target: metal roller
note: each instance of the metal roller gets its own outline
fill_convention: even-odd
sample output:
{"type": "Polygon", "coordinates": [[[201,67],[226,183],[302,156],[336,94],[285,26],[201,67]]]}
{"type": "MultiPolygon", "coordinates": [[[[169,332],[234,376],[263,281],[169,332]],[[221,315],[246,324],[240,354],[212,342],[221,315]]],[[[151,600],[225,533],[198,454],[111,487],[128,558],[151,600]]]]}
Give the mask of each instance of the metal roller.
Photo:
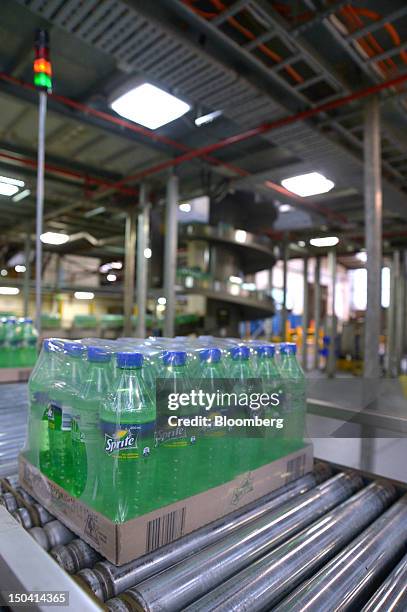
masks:
{"type": "Polygon", "coordinates": [[[31,505],[35,503],[35,499],[30,495],[20,486],[16,486],[15,485],[14,490],[26,503],[31,505]]]}
{"type": "MultiPolygon", "coordinates": [[[[212,610],[234,612],[248,610],[255,612],[262,610],[268,610],[305,579],[318,569],[372,521],[380,515],[396,497],[396,491],[392,485],[387,486],[376,483],[372,483],[303,531],[280,546],[275,550],[248,567],[225,583],[188,607],[189,611],[199,612],[212,610]]],[[[323,606],[317,609],[333,611],[333,608],[323,606]]]]}
{"type": "Polygon", "coordinates": [[[136,560],[118,567],[106,561],[96,564],[93,570],[85,569],[78,573],[77,578],[85,583],[99,599],[103,601],[109,599],[131,587],[171,566],[192,554],[214,543],[254,520],[278,507],[290,499],[298,499],[298,495],[305,493],[330,476],[332,472],[327,466],[321,465],[314,472],[288,484],[260,499],[220,519],[209,524],[182,538],[136,560]]]}
{"type": "Polygon", "coordinates": [[[17,521],[27,530],[35,526],[33,522],[29,511],[25,508],[17,508],[17,510],[12,513],[12,514],[17,521]]]}
{"type": "Polygon", "coordinates": [[[48,523],[43,527],[35,527],[28,530],[28,531],[41,547],[48,551],[55,546],[68,543],[75,537],[73,533],[60,522],[57,519],[48,523]]]}
{"type": "MultiPolygon", "coordinates": [[[[315,612],[322,610],[342,611],[359,610],[380,584],[394,566],[407,551],[407,494],[394,505],[312,578],[295,591],[277,608],[279,612],[298,612],[304,610],[315,612]]],[[[392,608],[385,608],[387,612],[392,608]]]]}
{"type": "Polygon", "coordinates": [[[78,538],[73,540],[66,545],[58,545],[51,549],[50,552],[51,556],[70,574],[74,574],[80,570],[87,567],[91,567],[102,558],[97,552],[81,539],[78,538]]]}
{"type": "Polygon", "coordinates": [[[2,495],[0,497],[0,505],[2,505],[6,508],[9,513],[11,513],[15,512],[18,508],[18,504],[17,500],[13,494],[11,492],[7,491],[2,495]]]}
{"type": "Polygon", "coordinates": [[[142,609],[151,612],[164,610],[170,612],[181,609],[205,594],[260,557],[304,528],[349,497],[362,486],[361,478],[352,474],[340,473],[297,499],[289,501],[277,509],[259,518],[243,528],[159,574],[145,581],[123,594],[122,598],[133,603],[136,610],[142,609]]]}
{"type": "Polygon", "coordinates": [[[51,514],[41,505],[37,503],[33,503],[31,507],[40,525],[43,526],[50,522],[55,520],[55,517],[51,514]]]}
{"type": "Polygon", "coordinates": [[[369,601],[361,612],[405,612],[407,609],[407,554],[388,577],[377,592],[369,601]]]}

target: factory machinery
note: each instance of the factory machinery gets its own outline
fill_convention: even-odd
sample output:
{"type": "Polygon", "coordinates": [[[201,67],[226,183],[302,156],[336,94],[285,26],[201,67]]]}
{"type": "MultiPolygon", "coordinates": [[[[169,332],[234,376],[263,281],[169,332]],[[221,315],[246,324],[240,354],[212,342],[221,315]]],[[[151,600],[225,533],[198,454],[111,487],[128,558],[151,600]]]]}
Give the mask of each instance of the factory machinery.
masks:
{"type": "MultiPolygon", "coordinates": [[[[69,609],[98,610],[103,606],[112,611],[144,610],[149,612],[187,610],[192,612],[274,610],[285,612],[347,610],[369,612],[405,611],[407,607],[407,485],[317,461],[313,472],[286,484],[276,491],[178,540],[120,567],[114,566],[52,516],[19,486],[16,473],[0,480],[0,562],[1,590],[24,592],[41,589],[69,591],[69,609]]],[[[12,407],[3,405],[0,409],[1,431],[13,441],[13,426],[9,418],[12,407]]],[[[3,465],[13,466],[13,458],[6,461],[3,454],[3,465]]],[[[30,606],[31,610],[43,610],[39,604],[30,606]]]]}

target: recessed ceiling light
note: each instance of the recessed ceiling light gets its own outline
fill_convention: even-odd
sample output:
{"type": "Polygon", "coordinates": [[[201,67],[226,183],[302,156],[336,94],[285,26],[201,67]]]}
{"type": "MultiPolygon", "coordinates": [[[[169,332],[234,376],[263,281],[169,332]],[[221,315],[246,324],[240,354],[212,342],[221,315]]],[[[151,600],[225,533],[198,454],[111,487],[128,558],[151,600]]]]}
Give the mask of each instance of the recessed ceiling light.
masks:
{"type": "Polygon", "coordinates": [[[17,193],[19,190],[17,186],[11,184],[5,183],[0,182],[0,195],[7,196],[5,197],[10,197],[17,193]]]}
{"type": "Polygon", "coordinates": [[[153,130],[179,118],[189,111],[191,107],[184,101],[149,83],[143,83],[121,95],[111,103],[111,108],[117,113],[125,118],[135,122],[153,130]]]}
{"type": "Polygon", "coordinates": [[[166,298],[164,297],[159,297],[157,301],[159,305],[165,305],[166,303],[166,298]]]}
{"type": "Polygon", "coordinates": [[[26,189],[16,194],[12,199],[14,202],[18,202],[24,199],[30,195],[31,193],[32,192],[28,189],[26,189]]]}
{"type": "Polygon", "coordinates": [[[182,212],[187,213],[191,212],[191,205],[188,203],[183,203],[179,205],[179,210],[182,212]]]}
{"type": "Polygon", "coordinates": [[[306,245],[305,241],[301,240],[299,241],[297,242],[299,243],[297,243],[299,247],[305,247],[306,245]]]}
{"type": "Polygon", "coordinates": [[[108,282],[113,282],[117,280],[117,276],[114,274],[108,274],[106,278],[108,282]]]}
{"type": "Polygon", "coordinates": [[[356,253],[356,257],[359,261],[363,262],[367,262],[367,253],[363,251],[361,252],[356,253]]]}
{"type": "Polygon", "coordinates": [[[3,295],[15,295],[19,294],[19,289],[15,287],[0,287],[0,294],[3,295]]]}
{"type": "Polygon", "coordinates": [[[122,262],[118,261],[114,261],[113,263],[112,261],[110,265],[112,269],[116,269],[118,270],[122,269],[123,265],[122,262]]]}
{"type": "Polygon", "coordinates": [[[91,300],[94,298],[94,294],[93,292],[77,291],[74,293],[74,297],[79,300],[91,300]]]}
{"type": "Polygon", "coordinates": [[[3,183],[13,185],[19,187],[24,187],[25,184],[24,181],[11,177],[1,176],[0,174],[0,183],[3,183]]]}
{"type": "Polygon", "coordinates": [[[243,282],[241,278],[236,276],[233,276],[233,275],[229,277],[229,281],[232,283],[237,284],[241,284],[243,282]]]}
{"type": "Polygon", "coordinates": [[[6,269],[2,269],[1,268],[0,275],[4,277],[5,276],[7,276],[8,272],[6,269]]]}
{"type": "Polygon", "coordinates": [[[56,245],[60,245],[64,244],[69,241],[69,237],[67,234],[52,232],[46,232],[42,234],[41,234],[40,238],[42,243],[47,244],[56,245]]]}
{"type": "Polygon", "coordinates": [[[24,265],[19,264],[15,265],[15,268],[14,268],[17,273],[22,273],[26,272],[26,266],[24,265]]]}
{"type": "Polygon", "coordinates": [[[327,247],[334,246],[339,243],[339,238],[335,236],[330,236],[332,237],[324,237],[314,238],[309,241],[312,246],[319,247],[327,247]]]}
{"type": "Polygon", "coordinates": [[[305,197],[329,192],[335,185],[335,184],[332,180],[328,179],[323,175],[317,172],[308,173],[287,178],[281,181],[282,186],[293,193],[302,197],[305,197]]]}
{"type": "Polygon", "coordinates": [[[196,118],[195,120],[195,124],[198,128],[202,125],[210,123],[223,114],[223,110],[216,110],[212,112],[201,116],[196,118]]]}
{"type": "Polygon", "coordinates": [[[144,257],[148,259],[150,259],[152,255],[152,250],[149,248],[145,248],[144,251],[144,257]]]}
{"type": "Polygon", "coordinates": [[[239,229],[235,231],[235,240],[238,242],[242,243],[246,242],[247,234],[248,233],[244,230],[239,229]]]}
{"type": "Polygon", "coordinates": [[[288,204],[280,204],[279,208],[279,212],[282,213],[286,213],[292,210],[292,206],[291,206],[288,204]]]}

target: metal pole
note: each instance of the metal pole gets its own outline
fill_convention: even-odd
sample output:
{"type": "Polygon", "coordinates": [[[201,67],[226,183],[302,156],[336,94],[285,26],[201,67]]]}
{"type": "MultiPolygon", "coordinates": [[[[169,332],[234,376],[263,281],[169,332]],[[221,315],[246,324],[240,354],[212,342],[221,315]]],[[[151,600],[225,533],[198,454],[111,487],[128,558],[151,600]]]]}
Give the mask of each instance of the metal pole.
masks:
{"type": "Polygon", "coordinates": [[[381,273],[382,251],[382,198],[381,175],[380,110],[379,101],[377,97],[373,97],[366,102],[364,130],[364,190],[365,212],[365,241],[367,256],[367,305],[366,312],[364,354],[364,374],[365,378],[377,379],[380,374],[379,343],[381,316],[381,273]]]}
{"type": "Polygon", "coordinates": [[[307,339],[307,335],[309,315],[308,283],[308,256],[305,256],[303,260],[303,278],[304,282],[303,299],[303,317],[302,326],[303,334],[302,357],[302,365],[305,372],[307,369],[307,358],[308,352],[307,339]]]}
{"type": "Polygon", "coordinates": [[[145,315],[146,311],[147,295],[148,263],[148,258],[145,257],[145,251],[149,244],[149,237],[150,207],[147,198],[147,193],[146,186],[143,182],[140,187],[140,208],[138,216],[137,237],[137,274],[136,281],[137,285],[136,289],[137,301],[137,330],[136,335],[140,338],[144,338],[146,334],[145,315]]]}
{"type": "Polygon", "coordinates": [[[320,273],[320,263],[321,261],[319,257],[316,257],[315,261],[314,278],[314,301],[314,317],[315,327],[314,350],[314,369],[318,369],[319,359],[319,330],[321,323],[321,296],[320,273]]]}
{"type": "Polygon", "coordinates": [[[47,105],[47,92],[39,92],[39,112],[38,135],[37,173],[36,211],[36,247],[35,251],[36,255],[35,278],[35,305],[36,303],[35,315],[36,327],[40,337],[41,331],[42,288],[42,245],[40,237],[43,232],[44,187],[45,140],[45,128],[47,105]]]}
{"type": "Polygon", "coordinates": [[[335,308],[336,286],[336,253],[335,249],[331,249],[328,253],[328,268],[331,281],[331,317],[329,327],[329,331],[330,341],[327,368],[327,375],[331,378],[335,376],[336,366],[336,356],[335,352],[336,334],[336,319],[335,308]]]}
{"type": "Polygon", "coordinates": [[[287,275],[288,261],[289,247],[286,238],[283,245],[283,301],[281,315],[281,336],[283,341],[286,341],[286,334],[287,312],[287,275]]]}
{"type": "Polygon", "coordinates": [[[164,326],[164,335],[168,337],[174,336],[175,324],[176,290],[175,292],[178,238],[177,210],[178,198],[178,176],[172,175],[168,178],[167,187],[167,195],[165,221],[165,236],[164,259],[164,292],[166,299],[166,306],[164,326]]]}
{"type": "Polygon", "coordinates": [[[135,210],[128,213],[126,220],[125,237],[125,258],[124,281],[124,322],[123,331],[125,336],[132,336],[132,318],[134,303],[134,288],[135,266],[136,244],[136,218],[137,214],[135,210]]]}
{"type": "Polygon", "coordinates": [[[390,265],[390,299],[387,316],[387,345],[386,368],[387,375],[391,377],[395,376],[396,365],[395,358],[395,331],[396,309],[396,284],[398,264],[398,253],[396,250],[393,254],[393,258],[390,265]]]}
{"type": "Polygon", "coordinates": [[[24,276],[23,294],[24,304],[24,317],[29,317],[29,304],[30,282],[30,275],[31,277],[30,268],[30,257],[31,237],[28,229],[26,236],[25,245],[25,253],[24,257],[26,270],[24,276]]]}
{"type": "Polygon", "coordinates": [[[396,332],[395,337],[396,341],[395,345],[396,369],[396,374],[400,373],[401,360],[403,355],[404,337],[404,321],[405,313],[404,309],[405,293],[405,285],[404,268],[403,253],[399,251],[399,263],[398,272],[399,272],[396,285],[396,332]]]}

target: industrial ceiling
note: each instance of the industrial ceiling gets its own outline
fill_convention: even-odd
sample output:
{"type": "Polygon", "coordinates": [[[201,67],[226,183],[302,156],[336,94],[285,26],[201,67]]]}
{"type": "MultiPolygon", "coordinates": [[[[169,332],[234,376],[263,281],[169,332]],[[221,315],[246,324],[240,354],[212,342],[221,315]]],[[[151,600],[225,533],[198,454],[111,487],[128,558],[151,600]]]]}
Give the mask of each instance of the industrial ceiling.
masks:
{"type": "Polygon", "coordinates": [[[276,227],[299,239],[318,229],[339,229],[346,237],[349,251],[363,245],[363,131],[364,93],[376,90],[381,99],[384,218],[384,239],[395,244],[407,238],[407,118],[406,114],[407,34],[407,6],[403,0],[375,0],[355,3],[302,0],[295,2],[255,0],[161,0],[157,2],[110,0],[2,0],[0,27],[0,172],[22,178],[31,189],[31,195],[17,204],[0,195],[0,218],[4,245],[22,240],[34,228],[37,95],[32,87],[33,31],[39,27],[49,29],[54,73],[54,93],[49,98],[46,146],[45,226],[79,236],[69,244],[70,252],[102,253],[123,243],[125,210],[136,204],[139,181],[148,180],[154,204],[158,206],[169,170],[174,167],[179,176],[182,198],[220,188],[253,190],[294,206],[291,211],[281,215],[275,228],[263,228],[277,237],[276,227]],[[186,100],[193,107],[187,115],[153,132],[118,117],[108,106],[112,91],[138,76],[186,100]],[[325,195],[306,198],[292,197],[280,187],[283,177],[317,170],[335,182],[335,188],[325,195]],[[223,115],[209,124],[196,128],[195,116],[221,109],[223,115]]]}

